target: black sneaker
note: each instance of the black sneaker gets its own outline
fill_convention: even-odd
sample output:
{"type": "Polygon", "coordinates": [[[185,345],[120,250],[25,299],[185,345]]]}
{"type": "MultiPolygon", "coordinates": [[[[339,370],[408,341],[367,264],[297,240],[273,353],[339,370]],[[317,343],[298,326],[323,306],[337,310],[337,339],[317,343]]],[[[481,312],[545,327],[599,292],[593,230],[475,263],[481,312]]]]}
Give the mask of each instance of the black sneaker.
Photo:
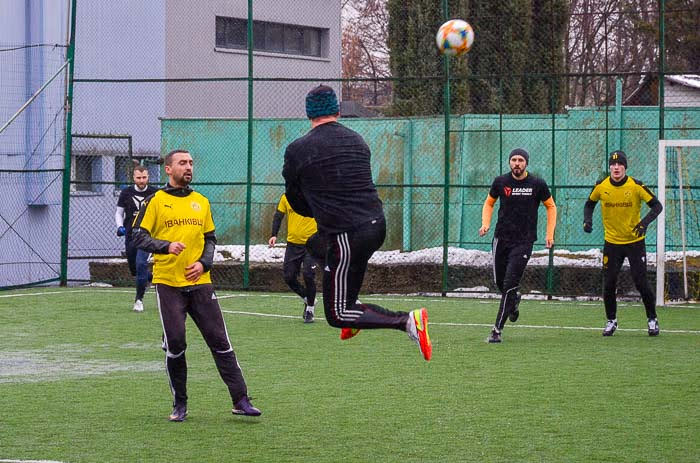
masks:
{"type": "Polygon", "coordinates": [[[174,422],[180,422],[184,421],[187,415],[187,409],[186,404],[176,404],[173,409],[168,419],[174,422]]]}
{"type": "Polygon", "coordinates": [[[489,343],[500,343],[502,342],[500,330],[499,332],[495,327],[491,332],[486,341],[489,343]]]}
{"type": "Polygon", "coordinates": [[[648,319],[648,335],[651,336],[658,336],[660,331],[658,322],[656,318],[652,318],[654,319],[648,319]]]}
{"type": "Polygon", "coordinates": [[[606,326],[602,334],[604,336],[612,336],[616,330],[617,328],[617,321],[618,320],[614,319],[612,320],[608,320],[606,324],[606,326]]]}
{"type": "Polygon", "coordinates": [[[236,402],[231,412],[236,415],[255,416],[261,416],[261,411],[252,405],[248,396],[244,396],[236,402]]]}
{"type": "Polygon", "coordinates": [[[515,303],[513,311],[508,316],[509,320],[513,323],[517,321],[519,317],[519,304],[521,299],[521,295],[520,294],[516,294],[515,303]]]}

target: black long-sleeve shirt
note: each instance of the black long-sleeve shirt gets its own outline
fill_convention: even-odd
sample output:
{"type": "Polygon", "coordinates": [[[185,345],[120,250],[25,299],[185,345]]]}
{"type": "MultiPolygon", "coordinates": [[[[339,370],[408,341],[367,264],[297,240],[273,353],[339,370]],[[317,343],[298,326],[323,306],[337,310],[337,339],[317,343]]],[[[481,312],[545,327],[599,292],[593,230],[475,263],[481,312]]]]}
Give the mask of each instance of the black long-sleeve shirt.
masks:
{"type": "Polygon", "coordinates": [[[285,182],[287,199],[295,211],[299,214],[315,218],[320,231],[327,233],[337,233],[352,230],[365,223],[384,216],[382,204],[372,178],[370,162],[371,153],[367,144],[359,134],[337,122],[330,122],[315,127],[307,134],[291,143],[286,149],[283,171],[285,182]]]}

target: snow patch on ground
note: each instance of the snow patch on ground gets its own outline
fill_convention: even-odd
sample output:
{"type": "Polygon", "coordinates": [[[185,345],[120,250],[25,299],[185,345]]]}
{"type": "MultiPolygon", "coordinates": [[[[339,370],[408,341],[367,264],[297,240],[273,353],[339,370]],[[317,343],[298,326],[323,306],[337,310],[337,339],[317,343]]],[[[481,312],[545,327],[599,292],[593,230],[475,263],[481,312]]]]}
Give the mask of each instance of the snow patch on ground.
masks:
{"type": "MultiPolygon", "coordinates": [[[[117,372],[148,372],[161,371],[163,367],[161,362],[132,361],[130,362],[110,360],[90,360],[83,358],[83,354],[91,353],[92,349],[67,345],[55,346],[53,350],[39,350],[3,351],[0,363],[0,383],[33,383],[53,381],[63,379],[85,377],[109,374],[117,372]]],[[[123,348],[140,349],[147,347],[143,345],[123,346],[123,348]]],[[[149,350],[154,346],[148,345],[149,350]]]]}
{"type": "MultiPolygon", "coordinates": [[[[443,255],[443,247],[434,247],[404,253],[399,250],[381,251],[376,251],[370,260],[372,264],[442,263],[443,255]]],[[[602,267],[602,249],[593,249],[578,251],[555,249],[554,254],[554,266],[595,267],[602,267]]],[[[448,251],[448,265],[454,265],[488,267],[492,265],[491,252],[450,247],[448,251]]],[[[272,248],[266,245],[252,245],[250,249],[249,262],[283,263],[285,249],[283,245],[272,248]]],[[[218,262],[230,261],[241,262],[245,259],[244,245],[222,245],[217,247],[214,260],[218,262]]],[[[549,250],[543,249],[534,251],[528,265],[539,266],[545,266],[549,264],[549,250]]],[[[682,257],[682,252],[667,252],[666,261],[680,261],[682,257]]],[[[647,260],[649,264],[656,265],[656,253],[647,253],[647,260]]],[[[689,257],[700,257],[700,251],[690,251],[685,254],[689,257]]]]}
{"type": "MultiPolygon", "coordinates": [[[[443,247],[434,247],[408,252],[403,252],[399,250],[379,251],[375,252],[369,262],[377,265],[400,264],[442,264],[443,256],[443,247]]],[[[602,267],[602,249],[595,249],[572,251],[561,249],[555,249],[553,259],[554,265],[560,267],[602,267]]],[[[451,247],[448,250],[448,265],[456,266],[492,267],[491,251],[473,250],[451,247]]],[[[286,246],[282,244],[271,248],[266,245],[251,245],[249,253],[249,262],[258,263],[283,263],[286,246]]],[[[218,245],[214,257],[214,262],[243,262],[245,258],[245,247],[241,245],[218,245]]],[[[549,250],[545,249],[534,250],[527,265],[533,266],[549,266],[549,250]]],[[[666,262],[682,261],[683,253],[678,251],[666,252],[666,262]]],[[[647,253],[647,263],[656,266],[656,253],[647,253]]],[[[700,257],[700,251],[686,251],[686,258],[700,257]]],[[[124,263],[127,259],[105,259],[104,262],[124,263]]],[[[110,286],[103,283],[93,283],[89,286],[110,286]]]]}

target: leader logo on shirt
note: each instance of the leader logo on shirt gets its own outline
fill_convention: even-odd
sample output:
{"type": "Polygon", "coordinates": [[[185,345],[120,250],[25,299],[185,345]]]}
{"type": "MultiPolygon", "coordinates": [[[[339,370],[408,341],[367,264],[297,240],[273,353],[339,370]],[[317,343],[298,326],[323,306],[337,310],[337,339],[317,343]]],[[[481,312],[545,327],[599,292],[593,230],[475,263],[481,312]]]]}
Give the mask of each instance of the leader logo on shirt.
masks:
{"type": "Polygon", "coordinates": [[[510,197],[511,195],[512,190],[511,187],[506,187],[508,186],[504,187],[504,192],[506,196],[506,197],[510,197]]]}
{"type": "Polygon", "coordinates": [[[533,192],[533,188],[531,187],[515,187],[517,188],[512,188],[512,193],[511,191],[512,196],[531,196],[533,192]]]}

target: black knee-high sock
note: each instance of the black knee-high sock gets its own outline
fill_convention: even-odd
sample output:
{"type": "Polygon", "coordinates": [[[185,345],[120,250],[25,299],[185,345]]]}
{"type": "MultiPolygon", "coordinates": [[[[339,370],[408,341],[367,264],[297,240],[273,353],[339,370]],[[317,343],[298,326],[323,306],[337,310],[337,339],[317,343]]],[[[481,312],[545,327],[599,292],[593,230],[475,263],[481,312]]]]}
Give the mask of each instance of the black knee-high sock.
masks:
{"type": "Polygon", "coordinates": [[[171,357],[166,357],[166,366],[172,392],[174,399],[174,404],[187,404],[187,393],[186,389],[187,377],[187,365],[184,351],[180,356],[175,358],[171,357]]]}

